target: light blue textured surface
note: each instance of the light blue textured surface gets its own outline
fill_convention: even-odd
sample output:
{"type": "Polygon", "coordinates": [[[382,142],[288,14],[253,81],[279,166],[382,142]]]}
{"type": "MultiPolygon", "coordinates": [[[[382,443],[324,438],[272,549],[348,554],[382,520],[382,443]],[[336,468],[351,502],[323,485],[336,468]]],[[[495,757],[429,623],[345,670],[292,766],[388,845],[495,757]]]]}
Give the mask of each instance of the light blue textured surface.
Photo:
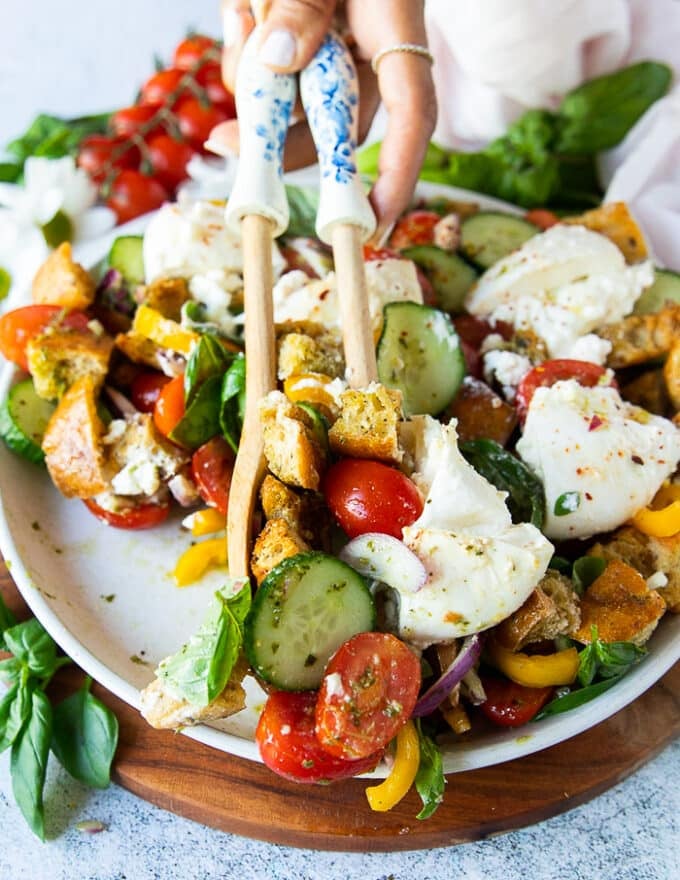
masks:
{"type": "MultiPolygon", "coordinates": [[[[631,778],[590,803],[535,826],[478,843],[420,852],[366,854],[326,853],[275,846],[212,830],[157,809],[115,786],[104,792],[91,792],[74,782],[52,762],[46,792],[47,833],[52,839],[43,845],[34,838],[12,802],[8,757],[0,757],[0,826],[3,835],[0,850],[0,879],[5,880],[209,880],[240,877],[280,880],[434,880],[607,880],[676,880],[680,873],[680,742],[675,743],[631,778]],[[79,832],[74,826],[83,819],[98,819],[106,825],[106,830],[92,836],[79,832]]],[[[452,796],[456,779],[451,777],[448,796],[452,796]]]]}

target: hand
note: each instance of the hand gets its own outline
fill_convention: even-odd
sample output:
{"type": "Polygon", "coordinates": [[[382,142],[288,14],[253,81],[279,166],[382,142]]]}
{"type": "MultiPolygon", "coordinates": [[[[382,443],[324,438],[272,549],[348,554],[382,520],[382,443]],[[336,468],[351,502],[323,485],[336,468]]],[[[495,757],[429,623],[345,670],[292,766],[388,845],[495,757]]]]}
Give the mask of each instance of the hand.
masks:
{"type": "MultiPolygon", "coordinates": [[[[371,69],[370,60],[381,49],[401,43],[427,44],[422,0],[348,0],[343,5],[344,18],[355,41],[354,50],[360,93],[359,120],[359,142],[365,138],[381,99],[387,111],[388,121],[379,159],[379,172],[370,196],[379,223],[374,241],[381,242],[398,216],[408,206],[436,120],[436,105],[430,65],[426,59],[406,53],[394,52],[382,57],[376,78],[371,69]]],[[[290,73],[303,69],[313,57],[325,33],[331,28],[337,4],[335,0],[271,0],[264,24],[260,50],[264,61],[277,72],[290,73]]],[[[233,91],[240,52],[255,23],[248,0],[223,0],[224,43],[223,76],[226,85],[233,91]]],[[[290,126],[283,163],[288,171],[316,162],[316,150],[306,121],[300,121],[290,126]]],[[[238,123],[234,121],[218,125],[211,137],[238,153],[238,123]]]]}

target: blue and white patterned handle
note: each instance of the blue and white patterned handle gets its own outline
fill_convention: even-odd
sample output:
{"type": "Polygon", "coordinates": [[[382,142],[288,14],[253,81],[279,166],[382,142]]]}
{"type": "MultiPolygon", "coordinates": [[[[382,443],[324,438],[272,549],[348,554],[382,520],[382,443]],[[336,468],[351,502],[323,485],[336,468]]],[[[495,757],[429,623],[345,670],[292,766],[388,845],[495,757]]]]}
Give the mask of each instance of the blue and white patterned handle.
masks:
{"type": "Polygon", "coordinates": [[[257,59],[260,37],[260,27],[253,31],[244,48],[237,71],[236,100],[240,139],[240,158],[234,188],[228,200],[225,214],[227,222],[232,228],[237,228],[244,215],[254,214],[267,217],[274,222],[274,236],[280,235],[288,226],[289,212],[283,178],[283,152],[290,116],[296,97],[296,81],[294,76],[275,73],[257,59]]]}
{"type": "Polygon", "coordinates": [[[337,35],[329,32],[308,66],[302,72],[300,78],[300,93],[317,150],[320,168],[320,199],[316,222],[317,236],[330,245],[333,227],[339,224],[350,224],[360,229],[364,241],[375,232],[376,221],[358,174],[355,159],[358,123],[358,88],[356,70],[349,50],[337,35]]]}

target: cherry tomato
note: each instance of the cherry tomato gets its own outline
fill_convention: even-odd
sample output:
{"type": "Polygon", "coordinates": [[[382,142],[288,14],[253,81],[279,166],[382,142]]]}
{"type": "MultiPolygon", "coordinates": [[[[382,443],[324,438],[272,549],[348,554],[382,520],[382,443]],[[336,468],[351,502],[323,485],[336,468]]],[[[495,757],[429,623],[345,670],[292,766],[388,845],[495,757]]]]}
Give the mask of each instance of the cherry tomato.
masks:
{"type": "MultiPolygon", "coordinates": [[[[537,388],[542,387],[549,387],[561,380],[575,379],[585,387],[594,387],[602,382],[607,372],[605,367],[589,362],[571,359],[555,359],[546,361],[530,370],[522,379],[517,389],[516,402],[519,417],[522,422],[526,417],[530,403],[537,388]]],[[[613,380],[610,384],[615,385],[613,380]]]]}
{"type": "Polygon", "coordinates": [[[184,415],[185,410],[184,387],[184,376],[180,375],[173,378],[164,385],[160,392],[154,408],[153,416],[155,425],[164,436],[168,436],[184,415]]]}
{"type": "Polygon", "coordinates": [[[111,186],[110,193],[106,201],[107,206],[115,212],[119,223],[123,223],[138,216],[159,208],[169,197],[167,191],[158,181],[135,170],[129,169],[124,169],[117,174],[111,186]]]}
{"type": "Polygon", "coordinates": [[[480,704],[480,708],[484,715],[496,725],[506,727],[518,727],[530,721],[540,710],[550,698],[555,688],[550,687],[538,688],[526,687],[499,677],[486,676],[481,679],[487,698],[484,703],[480,704]]]}
{"type": "Polygon", "coordinates": [[[28,371],[26,348],[29,340],[43,332],[50,324],[55,324],[72,329],[86,329],[90,319],[85,313],[78,311],[68,313],[60,306],[45,304],[36,304],[15,309],[6,313],[0,317],[0,353],[8,360],[20,366],[23,370],[28,371]]]}
{"type": "Polygon", "coordinates": [[[351,538],[369,532],[381,532],[401,539],[403,527],[412,524],[421,514],[423,507],[421,495],[413,482],[399,470],[379,462],[360,459],[342,459],[330,467],[325,476],[323,490],[329,508],[344,531],[351,538]]]}
{"type": "MultiPolygon", "coordinates": [[[[169,103],[170,94],[177,92],[182,79],[185,75],[185,71],[174,68],[158,71],[147,80],[142,87],[139,100],[140,104],[155,107],[163,106],[169,103]]],[[[170,106],[174,106],[176,100],[170,106]]]]}
{"type": "Polygon", "coordinates": [[[134,379],[131,385],[131,401],[136,409],[144,413],[154,413],[156,403],[163,387],[171,381],[169,377],[157,371],[140,372],[134,379]]]}
{"type": "Polygon", "coordinates": [[[493,325],[487,321],[472,315],[458,315],[453,318],[454,326],[460,338],[461,347],[465,360],[467,373],[477,378],[483,378],[482,359],[480,352],[480,347],[484,339],[492,333],[497,333],[507,339],[511,338],[513,331],[512,326],[504,322],[498,322],[493,325]]]}
{"type": "MultiPolygon", "coordinates": [[[[110,124],[114,134],[120,137],[129,137],[138,132],[141,126],[146,125],[157,112],[157,108],[152,106],[135,105],[130,107],[121,109],[115,112],[111,117],[110,124]]],[[[145,136],[151,135],[152,131],[145,132],[145,136]]]]}
{"type": "Polygon", "coordinates": [[[218,436],[213,438],[198,448],[193,455],[191,464],[192,474],[200,495],[207,504],[215,508],[222,514],[227,515],[229,493],[235,458],[234,452],[224,438],[218,436]]]}
{"type": "Polygon", "coordinates": [[[176,115],[181,134],[190,144],[198,149],[202,149],[205,142],[208,138],[212,129],[220,123],[232,118],[225,110],[220,107],[202,104],[196,97],[183,97],[178,102],[174,111],[176,115]]]}
{"type": "Polygon", "coordinates": [[[187,143],[175,139],[165,134],[157,134],[147,140],[148,155],[153,171],[153,175],[167,190],[172,191],[187,177],[186,165],[196,153],[187,143]]]}
{"type": "Polygon", "coordinates": [[[136,168],[139,162],[139,150],[133,145],[128,143],[122,138],[112,138],[102,135],[92,135],[83,139],[78,149],[77,164],[86,171],[92,180],[97,183],[101,183],[113,170],[127,168],[136,168]]]}
{"type": "Polygon", "coordinates": [[[347,759],[355,759],[371,755],[388,744],[410,717],[416,703],[421,683],[420,661],[404,643],[390,633],[364,632],[354,636],[342,645],[329,661],[319,692],[316,709],[316,734],[322,746],[332,754],[347,759]]]}
{"type": "Polygon", "coordinates": [[[229,118],[236,118],[236,113],[235,100],[234,96],[225,86],[222,80],[221,64],[217,63],[206,63],[196,72],[196,81],[205,91],[208,98],[212,104],[217,105],[227,113],[229,114],[229,118]]]}
{"type": "Polygon", "coordinates": [[[255,736],[263,762],[278,775],[297,783],[319,783],[347,778],[374,769],[382,755],[381,750],[360,760],[348,760],[329,754],[319,742],[315,734],[315,715],[316,693],[311,691],[297,693],[293,692],[274,692],[270,694],[260,717],[255,736]]]}
{"type": "Polygon", "coordinates": [[[387,247],[382,247],[378,248],[366,243],[363,247],[363,259],[368,262],[392,259],[402,259],[401,254],[395,249],[387,247]]]}
{"type": "Polygon", "coordinates": [[[199,34],[195,34],[180,42],[173,55],[173,66],[184,71],[190,70],[196,66],[198,62],[205,58],[207,55],[213,57],[215,61],[219,61],[219,50],[214,39],[199,34]]]}
{"type": "Polygon", "coordinates": [[[542,230],[546,230],[559,223],[560,221],[559,217],[552,212],[546,209],[532,209],[525,214],[525,219],[542,230]]]}
{"type": "Polygon", "coordinates": [[[162,523],[167,518],[170,508],[169,504],[156,504],[148,503],[116,512],[109,511],[99,505],[94,500],[90,499],[83,501],[89,510],[100,520],[116,528],[131,530],[138,530],[151,528],[162,523]]]}
{"type": "Polygon", "coordinates": [[[390,246],[400,250],[415,245],[432,244],[434,240],[434,228],[441,219],[440,215],[433,211],[421,210],[414,210],[402,216],[396,223],[389,240],[390,246]]]}

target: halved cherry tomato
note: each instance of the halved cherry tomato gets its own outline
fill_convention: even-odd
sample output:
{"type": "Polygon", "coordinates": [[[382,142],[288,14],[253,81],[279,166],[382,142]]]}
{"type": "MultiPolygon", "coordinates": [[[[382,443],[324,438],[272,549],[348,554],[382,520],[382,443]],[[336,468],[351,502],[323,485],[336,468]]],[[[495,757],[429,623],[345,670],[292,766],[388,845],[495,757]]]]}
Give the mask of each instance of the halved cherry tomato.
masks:
{"type": "Polygon", "coordinates": [[[492,334],[499,334],[506,340],[510,339],[513,333],[513,326],[505,322],[500,321],[492,324],[484,319],[473,315],[463,314],[454,316],[453,321],[456,331],[461,339],[473,347],[478,349],[486,337],[492,334]]]}
{"type": "Polygon", "coordinates": [[[187,176],[186,166],[196,153],[187,143],[175,139],[166,134],[157,134],[147,140],[148,157],[152,167],[154,177],[171,193],[187,176]]]}
{"type": "Polygon", "coordinates": [[[78,311],[68,313],[60,306],[45,304],[34,304],[9,311],[0,317],[0,353],[8,360],[20,366],[23,370],[28,371],[26,348],[29,340],[43,332],[50,325],[57,322],[62,326],[72,329],[86,329],[90,319],[85,313],[78,311]]]}
{"type": "Polygon", "coordinates": [[[202,149],[213,128],[219,124],[233,117],[218,105],[205,105],[195,97],[183,97],[178,102],[174,110],[182,136],[193,146],[197,149],[202,149]]]}
{"type": "MultiPolygon", "coordinates": [[[[585,387],[594,387],[602,382],[607,373],[606,368],[590,362],[571,359],[552,359],[536,366],[525,375],[517,388],[516,403],[519,417],[521,421],[525,420],[532,399],[537,387],[549,387],[562,380],[574,379],[585,387]]],[[[617,386],[613,379],[609,384],[617,386]]]]}
{"type": "Polygon", "coordinates": [[[205,91],[208,98],[211,103],[217,105],[230,115],[230,119],[236,116],[235,100],[234,95],[223,85],[221,66],[219,63],[206,63],[196,72],[196,81],[205,91]]]}
{"type": "Polygon", "coordinates": [[[109,511],[99,505],[94,500],[90,499],[83,501],[89,510],[100,520],[116,528],[131,530],[138,530],[151,528],[160,524],[167,519],[170,508],[170,504],[156,504],[148,503],[116,512],[109,511]]]}
{"type": "Polygon", "coordinates": [[[193,455],[191,464],[192,474],[200,495],[208,505],[215,508],[222,514],[227,515],[229,493],[235,458],[234,452],[223,437],[217,436],[208,441],[197,449],[193,455]]]}
{"type": "MultiPolygon", "coordinates": [[[[118,110],[111,116],[110,125],[115,135],[122,137],[128,137],[138,132],[141,126],[145,125],[157,112],[157,108],[152,106],[133,105],[129,107],[118,110]]],[[[150,135],[153,132],[146,132],[146,136],[150,135]]]]}
{"type": "Polygon", "coordinates": [[[389,240],[390,246],[399,250],[416,245],[432,244],[434,240],[434,228],[441,219],[440,215],[436,212],[424,210],[414,210],[402,216],[396,223],[389,240]]]}
{"type": "Polygon", "coordinates": [[[139,102],[140,104],[155,107],[166,105],[173,107],[178,95],[170,106],[169,101],[170,95],[178,91],[182,79],[185,75],[185,71],[174,68],[157,71],[142,86],[139,102]]]}
{"type": "Polygon", "coordinates": [[[381,749],[359,760],[348,760],[332,755],[323,748],[315,735],[315,721],[316,691],[299,692],[274,692],[270,694],[260,717],[255,736],[263,762],[278,775],[297,783],[314,783],[327,782],[351,777],[374,769],[382,755],[381,749]]]}
{"type": "Polygon", "coordinates": [[[548,701],[553,694],[554,688],[550,687],[535,688],[523,686],[505,679],[489,676],[483,676],[482,682],[487,698],[479,707],[485,716],[496,725],[506,727],[518,727],[530,721],[548,701]]]}
{"type": "Polygon", "coordinates": [[[92,180],[97,183],[101,183],[113,170],[127,168],[136,168],[139,162],[139,152],[137,147],[121,138],[114,138],[96,134],[84,138],[78,149],[77,164],[86,171],[92,180]]]}
{"type": "Polygon", "coordinates": [[[542,230],[546,230],[559,223],[561,219],[551,211],[544,209],[532,209],[525,214],[525,219],[542,230]]]}
{"type": "Polygon", "coordinates": [[[379,532],[401,538],[403,526],[411,525],[421,514],[424,503],[415,484],[401,471],[380,462],[361,459],[342,459],[330,467],[325,476],[323,490],[328,506],[340,525],[350,538],[370,532],[379,532]]]}
{"type": "Polygon", "coordinates": [[[416,702],[421,683],[420,661],[402,641],[389,633],[375,632],[364,632],[352,637],[339,648],[328,663],[316,705],[316,735],[323,747],[332,754],[347,759],[355,759],[371,755],[388,744],[410,717],[416,702]]]}
{"type": "Polygon", "coordinates": [[[173,66],[184,71],[190,70],[195,67],[198,63],[208,55],[214,56],[214,60],[219,61],[219,50],[214,39],[198,34],[194,34],[179,43],[174,52],[173,57],[173,66]]]}
{"type": "Polygon", "coordinates": [[[119,223],[123,223],[138,216],[159,208],[168,198],[168,194],[164,187],[155,179],[132,169],[124,169],[118,173],[111,186],[110,194],[106,201],[107,206],[115,212],[119,223]]]}
{"type": "Polygon", "coordinates": [[[165,384],[160,392],[153,411],[154,422],[159,431],[165,436],[169,435],[184,415],[185,409],[184,386],[184,375],[175,377],[165,384]]]}
{"type": "Polygon", "coordinates": [[[153,413],[158,399],[162,390],[171,380],[169,377],[157,371],[149,371],[140,373],[134,378],[131,385],[130,394],[131,401],[138,411],[145,413],[153,413]]]}

